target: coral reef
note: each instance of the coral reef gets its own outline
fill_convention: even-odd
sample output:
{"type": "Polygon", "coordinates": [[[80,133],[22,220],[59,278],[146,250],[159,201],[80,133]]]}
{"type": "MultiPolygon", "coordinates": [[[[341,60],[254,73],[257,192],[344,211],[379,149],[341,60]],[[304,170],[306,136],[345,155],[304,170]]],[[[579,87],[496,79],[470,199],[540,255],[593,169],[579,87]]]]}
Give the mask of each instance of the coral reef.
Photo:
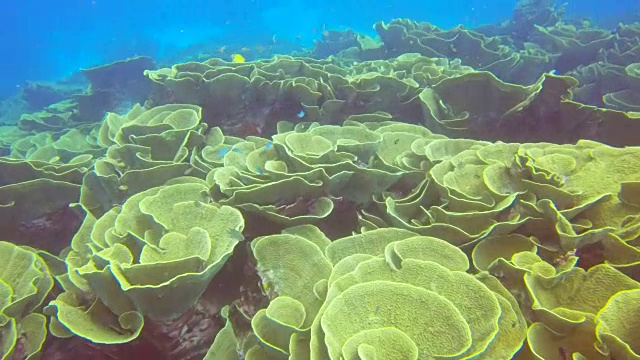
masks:
{"type": "MultiPolygon", "coordinates": [[[[379,117],[425,124],[435,131],[450,136],[461,136],[493,141],[546,141],[558,143],[572,143],[580,139],[591,139],[618,146],[635,144],[640,125],[638,113],[631,113],[623,106],[618,106],[620,111],[608,110],[573,101],[573,89],[584,95],[585,90],[572,77],[543,74],[533,85],[525,86],[507,83],[489,71],[475,71],[470,67],[461,65],[460,61],[426,57],[413,53],[407,53],[388,61],[375,60],[341,65],[339,60],[317,60],[279,56],[260,62],[234,64],[215,59],[202,63],[187,63],[146,73],[158,85],[151,104],[174,103],[189,103],[203,107],[204,121],[209,125],[221,127],[225,133],[241,136],[274,134],[279,120],[336,123],[348,119],[379,117]]],[[[619,91],[606,97],[608,103],[618,102],[624,104],[634,99],[634,91],[619,91]]],[[[629,65],[630,78],[637,80],[633,65],[629,65]]]]}
{"type": "Polygon", "coordinates": [[[69,81],[67,82],[58,83],[36,82],[27,82],[23,88],[22,87],[21,99],[25,101],[30,110],[39,110],[53,104],[60,102],[73,96],[75,94],[80,93],[84,90],[80,85],[69,81]]]}
{"type": "Polygon", "coordinates": [[[18,125],[0,127],[0,348],[2,359],[306,360],[371,359],[635,359],[640,357],[639,331],[640,265],[640,131],[637,25],[620,25],[615,34],[583,24],[558,23],[560,12],[545,1],[522,1],[510,23],[477,32],[459,27],[448,30],[403,19],[376,24],[381,43],[352,32],[330,32],[315,46],[316,55],[337,54],[326,59],[280,55],[265,60],[235,63],[216,58],[153,70],[149,58],[138,58],[85,71],[91,92],[48,105],[43,111],[23,115],[18,125]],[[521,27],[514,40],[499,33],[521,27]]]}
{"type": "Polygon", "coordinates": [[[391,61],[375,61],[360,63],[346,68],[331,60],[317,60],[284,56],[276,56],[265,61],[237,64],[214,59],[201,63],[187,63],[146,73],[157,86],[151,105],[170,103],[189,103],[203,107],[203,118],[207,124],[220,127],[227,133],[241,136],[274,134],[277,122],[282,120],[330,123],[339,123],[353,115],[365,115],[378,112],[378,116],[389,118],[394,116],[406,119],[418,118],[421,112],[419,104],[415,100],[423,87],[434,84],[446,77],[473,70],[455,61],[425,58],[416,54],[406,54],[391,61]]]}
{"type": "Polygon", "coordinates": [[[470,66],[477,70],[490,71],[503,80],[508,82],[529,85],[544,72],[554,68],[554,55],[544,51],[533,44],[522,49],[517,49],[510,45],[504,38],[496,37],[489,37],[477,32],[459,27],[448,30],[443,30],[431,24],[414,22],[407,19],[396,19],[387,24],[380,22],[375,25],[375,29],[384,43],[388,56],[394,56],[408,52],[416,52],[428,57],[445,58],[460,58],[464,65],[470,66]]]}
{"type": "MultiPolygon", "coordinates": [[[[34,152],[23,146],[14,150],[15,159],[4,159],[4,204],[9,204],[2,229],[9,232],[17,214],[32,223],[77,202],[83,225],[67,225],[74,233],[69,249],[47,248],[52,253],[21,251],[32,258],[41,253],[55,272],[56,294],[42,309],[40,298],[32,308],[50,317],[49,334],[75,347],[85,345],[69,339],[86,339],[93,350],[121,358],[124,350],[160,354],[158,358],[207,359],[353,358],[366,355],[387,358],[426,358],[430,357],[547,358],[558,351],[612,359],[634,354],[633,330],[617,325],[621,314],[634,306],[639,286],[638,195],[640,152],[637,148],[615,148],[582,139],[575,145],[491,142],[448,138],[419,125],[382,120],[377,122],[348,120],[343,125],[279,122],[272,138],[225,136],[220,128],[203,125],[199,106],[169,104],[149,109],[136,107],[125,115],[110,114],[83,138],[97,150],[77,160],[55,156],[47,162],[29,158],[53,145],[43,145],[34,152]],[[39,195],[51,206],[27,210],[39,195]],[[254,281],[245,284],[238,275],[254,281]],[[597,174],[608,174],[605,183],[597,174]]],[[[41,350],[53,358],[63,350],[50,344],[41,350]]]]}
{"type": "Polygon", "coordinates": [[[638,111],[640,100],[634,95],[637,91],[637,76],[625,69],[637,62],[640,45],[638,41],[640,23],[620,24],[614,31],[598,28],[587,22],[562,22],[563,6],[556,8],[548,1],[521,1],[514,11],[512,19],[498,26],[488,25],[472,29],[461,27],[445,30],[428,23],[420,23],[406,19],[395,19],[387,24],[381,22],[373,25],[382,42],[377,42],[364,35],[351,32],[330,32],[319,41],[309,56],[320,57],[335,54],[337,58],[364,61],[378,59],[388,59],[410,52],[433,58],[459,59],[463,65],[490,72],[503,81],[523,85],[532,85],[546,72],[574,77],[579,81],[575,91],[575,99],[583,104],[625,111],[638,111]]]}
{"type": "Polygon", "coordinates": [[[15,245],[9,242],[3,241],[0,244],[0,256],[3,260],[0,268],[1,300],[0,333],[2,337],[2,346],[0,346],[0,354],[3,359],[36,359],[47,336],[46,326],[47,320],[44,315],[36,311],[45,299],[52,288],[54,280],[45,261],[33,250],[15,245]]]}
{"type": "Polygon", "coordinates": [[[40,94],[33,94],[35,90],[28,88],[23,91],[23,96],[30,106],[38,109],[34,112],[22,114],[17,125],[23,130],[30,131],[63,130],[83,124],[99,121],[108,111],[121,112],[130,108],[132,104],[143,102],[147,99],[151,90],[151,83],[143,74],[146,69],[155,69],[155,64],[151,58],[145,57],[136,57],[89,69],[82,70],[82,75],[89,81],[89,87],[84,91],[73,88],[64,95],[58,94],[59,101],[55,102],[41,100],[43,99],[29,101],[30,98],[44,96],[40,94]],[[38,108],[37,104],[44,105],[38,108]]]}

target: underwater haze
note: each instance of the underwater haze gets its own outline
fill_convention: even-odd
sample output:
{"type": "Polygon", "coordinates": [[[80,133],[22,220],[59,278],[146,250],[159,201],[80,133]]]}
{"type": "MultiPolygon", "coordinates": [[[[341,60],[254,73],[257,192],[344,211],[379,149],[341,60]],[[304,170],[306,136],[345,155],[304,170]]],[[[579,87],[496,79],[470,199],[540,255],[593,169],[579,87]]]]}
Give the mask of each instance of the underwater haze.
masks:
{"type": "MultiPolygon", "coordinates": [[[[284,1],[242,0],[228,3],[216,1],[157,2],[114,0],[67,0],[56,2],[30,0],[6,5],[0,15],[0,42],[4,55],[1,60],[3,68],[11,70],[0,80],[0,98],[12,94],[27,80],[51,80],[70,75],[78,70],[138,55],[150,56],[160,62],[173,62],[178,54],[200,46],[225,45],[244,46],[252,44],[268,43],[273,35],[294,45],[308,46],[321,37],[322,26],[328,29],[350,28],[365,33],[373,33],[372,24],[378,21],[388,21],[394,18],[410,18],[417,21],[426,21],[445,28],[461,24],[471,27],[483,24],[498,23],[509,19],[517,0],[500,0],[486,1],[476,0],[377,2],[356,1],[284,1]]],[[[601,25],[613,27],[620,21],[633,21],[639,18],[638,2],[634,0],[621,0],[604,4],[601,0],[573,1],[558,2],[567,4],[567,17],[588,18],[601,25]]]]}
{"type": "Polygon", "coordinates": [[[636,0],[603,1],[501,0],[398,1],[394,2],[241,0],[235,2],[102,0],[26,1],[3,4],[0,17],[3,75],[0,79],[0,360],[460,360],[613,360],[640,359],[640,3],[636,0]]]}

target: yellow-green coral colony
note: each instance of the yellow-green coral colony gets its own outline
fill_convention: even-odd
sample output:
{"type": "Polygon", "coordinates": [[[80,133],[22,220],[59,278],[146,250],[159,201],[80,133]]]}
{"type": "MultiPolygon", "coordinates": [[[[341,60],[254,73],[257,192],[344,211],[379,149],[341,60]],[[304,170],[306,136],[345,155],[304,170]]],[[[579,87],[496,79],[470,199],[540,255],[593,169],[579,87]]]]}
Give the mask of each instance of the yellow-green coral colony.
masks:
{"type": "MultiPolygon", "coordinates": [[[[81,190],[64,195],[78,198],[87,216],[63,257],[68,270],[56,278],[65,290],[43,309],[52,318],[48,328],[54,336],[79,336],[98,343],[114,344],[132,341],[140,334],[146,319],[174,319],[193,305],[242,239],[243,213],[277,225],[283,233],[256,237],[250,244],[264,293],[271,303],[247,320],[250,331],[229,333],[235,325],[229,320],[207,355],[209,359],[238,357],[276,359],[330,359],[533,358],[548,359],[559,350],[591,358],[629,358],[639,351],[635,331],[619,324],[633,312],[640,286],[632,277],[640,262],[637,240],[638,197],[635,191],[640,175],[640,151],[635,148],[618,149],[586,140],[574,145],[492,143],[441,137],[419,126],[394,122],[346,122],[342,127],[311,124],[303,131],[283,122],[273,139],[226,137],[219,129],[202,126],[198,106],[167,105],[148,110],[138,107],[125,116],[109,115],[94,135],[105,150],[82,179],[72,176],[85,162],[50,163],[51,172],[42,172],[44,162],[5,160],[2,166],[23,169],[6,186],[27,187],[33,174],[43,177],[42,192],[77,183],[81,190]],[[359,204],[357,224],[331,240],[319,229],[341,200],[359,204]],[[575,252],[592,253],[595,246],[604,263],[585,271],[576,266],[575,252]],[[83,303],[84,294],[91,294],[95,303],[83,303]],[[312,203],[299,204],[301,198],[313,199],[312,203]]],[[[5,332],[34,323],[28,316],[40,303],[9,295],[15,275],[4,271],[7,290],[5,332]]],[[[35,252],[4,243],[7,251],[41,267],[47,268],[35,252]]],[[[24,207],[29,198],[14,192],[8,207],[24,207]]],[[[41,285],[28,292],[42,299],[51,286],[41,285]]],[[[32,267],[35,278],[50,274],[32,267]]]]}
{"type": "MultiPolygon", "coordinates": [[[[126,115],[109,113],[101,123],[80,125],[63,133],[49,131],[61,119],[22,119],[42,130],[9,143],[10,155],[0,159],[0,227],[7,242],[20,233],[12,224],[37,218],[68,203],[84,219],[67,248],[55,256],[34,248],[0,241],[1,358],[10,360],[18,347],[27,358],[38,356],[47,333],[58,338],[80,338],[100,346],[133,343],[148,325],[174,321],[193,309],[233,258],[245,250],[255,263],[254,274],[263,304],[240,304],[237,298],[217,305],[221,325],[205,359],[379,360],[392,359],[639,359],[640,347],[640,147],[611,147],[637,143],[637,113],[587,107],[564,96],[576,85],[571,78],[547,75],[531,86],[514,85],[456,62],[436,60],[412,53],[387,61],[364,62],[349,67],[336,62],[283,56],[255,63],[229,63],[216,59],[147,72],[153,83],[176,93],[178,103],[150,106],[135,105],[126,115]],[[567,116],[598,117],[601,142],[583,139],[572,144],[497,142],[468,139],[482,132],[472,125],[472,115],[485,112],[483,98],[455,98],[471,80],[478,89],[491,89],[505,99],[502,119],[513,122],[548,98],[567,116]],[[259,106],[286,98],[300,105],[287,121],[276,121],[258,134],[238,136],[238,132],[259,109],[238,120],[238,92],[247,90],[259,106]],[[421,125],[397,121],[413,113],[421,125]]],[[[380,26],[387,36],[401,36],[396,22],[380,26]]],[[[562,29],[538,29],[540,37],[560,37],[562,29]]],[[[605,101],[623,101],[629,94],[618,94],[605,101]]],[[[630,76],[637,76],[637,65],[625,69],[630,76]]]]}

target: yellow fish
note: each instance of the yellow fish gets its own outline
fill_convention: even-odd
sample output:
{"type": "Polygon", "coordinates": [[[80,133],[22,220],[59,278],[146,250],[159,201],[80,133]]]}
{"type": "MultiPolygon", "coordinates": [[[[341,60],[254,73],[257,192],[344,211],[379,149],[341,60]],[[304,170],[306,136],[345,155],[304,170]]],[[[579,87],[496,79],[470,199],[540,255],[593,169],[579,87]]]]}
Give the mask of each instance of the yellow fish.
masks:
{"type": "Polygon", "coordinates": [[[231,59],[233,63],[243,63],[245,62],[245,58],[240,54],[239,54],[236,53],[231,55],[231,59]]]}

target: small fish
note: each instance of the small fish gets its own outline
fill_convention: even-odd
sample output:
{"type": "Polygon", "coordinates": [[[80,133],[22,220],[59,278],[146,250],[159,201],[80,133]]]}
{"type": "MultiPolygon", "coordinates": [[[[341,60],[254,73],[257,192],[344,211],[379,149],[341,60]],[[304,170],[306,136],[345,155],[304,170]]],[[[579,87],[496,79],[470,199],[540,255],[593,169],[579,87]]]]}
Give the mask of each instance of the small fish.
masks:
{"type": "Polygon", "coordinates": [[[218,50],[218,51],[220,54],[224,54],[226,50],[227,46],[225,45],[223,46],[221,46],[218,50]]]}
{"type": "Polygon", "coordinates": [[[231,59],[233,63],[243,63],[246,61],[244,57],[240,54],[236,53],[231,55],[231,59]]]}
{"type": "Polygon", "coordinates": [[[260,155],[263,155],[273,147],[273,145],[272,141],[268,141],[265,145],[263,150],[260,153],[260,155]]]}
{"type": "Polygon", "coordinates": [[[247,47],[242,47],[240,51],[242,52],[246,52],[244,53],[251,51],[251,49],[247,47]]]}
{"type": "Polygon", "coordinates": [[[296,114],[297,117],[301,119],[301,118],[305,117],[306,114],[303,108],[301,111],[300,109],[300,112],[296,114]]]}
{"type": "Polygon", "coordinates": [[[276,35],[275,33],[272,37],[272,43],[274,43],[275,45],[276,41],[276,35]]]}
{"type": "Polygon", "coordinates": [[[231,152],[240,153],[240,149],[236,148],[228,149],[230,148],[223,148],[219,150],[218,151],[217,153],[218,157],[223,157],[228,153],[231,151],[231,152]]]}
{"type": "Polygon", "coordinates": [[[217,151],[217,156],[220,157],[220,158],[225,156],[230,150],[231,149],[226,148],[222,148],[217,151]]]}
{"type": "Polygon", "coordinates": [[[551,75],[557,75],[557,73],[556,69],[552,69],[549,73],[551,75]]]}
{"type": "Polygon", "coordinates": [[[260,167],[256,167],[255,171],[260,175],[263,176],[264,174],[264,172],[262,168],[260,167]]]}

